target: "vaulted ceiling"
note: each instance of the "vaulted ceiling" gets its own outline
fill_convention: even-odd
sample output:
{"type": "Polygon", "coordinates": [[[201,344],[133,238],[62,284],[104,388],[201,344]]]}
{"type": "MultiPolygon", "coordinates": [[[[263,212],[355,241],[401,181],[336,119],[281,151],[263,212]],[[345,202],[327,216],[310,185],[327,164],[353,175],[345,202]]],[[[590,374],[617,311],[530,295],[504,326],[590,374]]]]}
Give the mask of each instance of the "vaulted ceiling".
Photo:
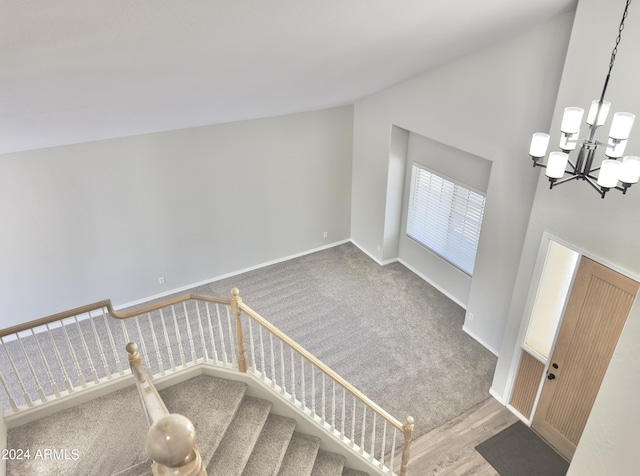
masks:
{"type": "Polygon", "coordinates": [[[154,0],[0,0],[0,153],[25,150],[145,133],[285,114],[347,104],[559,14],[575,7],[576,0],[154,0]]]}

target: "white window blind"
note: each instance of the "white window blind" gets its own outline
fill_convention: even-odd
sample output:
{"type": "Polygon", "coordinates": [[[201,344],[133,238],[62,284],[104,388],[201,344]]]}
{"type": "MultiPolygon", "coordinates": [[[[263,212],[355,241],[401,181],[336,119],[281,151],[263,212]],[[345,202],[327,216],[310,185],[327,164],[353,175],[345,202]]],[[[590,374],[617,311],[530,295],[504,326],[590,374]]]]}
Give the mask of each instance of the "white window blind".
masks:
{"type": "Polygon", "coordinates": [[[407,235],[439,255],[468,274],[472,276],[482,222],[485,200],[484,196],[463,186],[438,175],[414,164],[412,171],[412,178],[407,220],[407,235]]]}

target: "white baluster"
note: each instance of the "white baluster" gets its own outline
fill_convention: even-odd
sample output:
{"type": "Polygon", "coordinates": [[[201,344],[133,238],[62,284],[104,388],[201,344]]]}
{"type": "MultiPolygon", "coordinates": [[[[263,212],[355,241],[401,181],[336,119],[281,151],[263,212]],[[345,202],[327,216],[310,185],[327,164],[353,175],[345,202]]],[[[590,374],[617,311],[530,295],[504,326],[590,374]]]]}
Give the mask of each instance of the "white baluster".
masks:
{"type": "MultiPolygon", "coordinates": [[[[119,352],[117,351],[114,338],[112,334],[110,326],[105,313],[104,308],[100,311],[102,311],[102,315],[105,327],[107,331],[108,338],[111,346],[113,355],[116,363],[116,368],[121,376],[124,372],[119,356],[119,352]]],[[[129,342],[127,339],[125,342],[129,342]]]]}
{"type": "Polygon", "coordinates": [[[352,426],[351,431],[350,446],[353,447],[355,442],[355,438],[356,416],[356,410],[357,400],[355,396],[354,396],[353,400],[352,417],[352,426]]]}
{"type": "Polygon", "coordinates": [[[336,409],[336,384],[335,380],[332,380],[332,386],[331,419],[331,429],[332,433],[334,431],[336,427],[335,423],[336,409]]]}
{"type": "Polygon", "coordinates": [[[391,474],[393,474],[394,468],[394,460],[396,444],[396,439],[398,432],[398,430],[394,427],[391,450],[390,453],[390,460],[389,467],[391,471],[391,474]]]}
{"type": "Polygon", "coordinates": [[[365,438],[366,428],[366,419],[367,409],[366,405],[364,405],[362,424],[361,436],[360,451],[362,454],[364,451],[365,438]]]}
{"type": "Polygon", "coordinates": [[[50,367],[42,349],[39,341],[37,338],[33,328],[31,328],[30,331],[33,337],[39,352],[41,360],[43,364],[50,382],[51,387],[53,392],[55,396],[59,398],[60,394],[58,386],[52,373],[50,367]]]}
{"type": "MultiPolygon", "coordinates": [[[[139,337],[137,343],[139,343],[143,354],[144,364],[147,369],[151,370],[151,365],[145,342],[139,321],[138,316],[134,316],[133,319],[136,326],[137,332],[139,337]]],[[[132,341],[127,341],[130,342],[132,341]]]]}
{"type": "Polygon", "coordinates": [[[321,385],[322,389],[321,402],[321,418],[323,426],[326,422],[326,375],[323,371],[322,376],[322,380],[321,385]]]}
{"type": "Polygon", "coordinates": [[[274,351],[273,334],[269,333],[270,339],[270,356],[271,360],[272,382],[272,387],[276,387],[276,367],[275,362],[274,351]]]}
{"type": "MultiPolygon", "coordinates": [[[[151,317],[151,313],[147,313],[147,318],[149,323],[152,336],[152,340],[156,354],[159,370],[161,375],[165,375],[164,365],[157,338],[151,317]]],[[[160,309],[161,323],[164,330],[168,349],[170,358],[172,361],[172,356],[170,347],[168,343],[168,337],[166,334],[166,328],[164,322],[162,318],[162,312],[160,309]]]]}
{"type": "Polygon", "coordinates": [[[131,342],[131,340],[129,338],[128,333],[126,327],[125,320],[123,319],[121,320],[120,321],[122,330],[125,342],[131,342]]]}
{"type": "Polygon", "coordinates": [[[29,407],[34,406],[30,396],[27,391],[24,385],[23,381],[13,360],[7,348],[3,337],[0,337],[0,342],[1,342],[17,380],[22,390],[24,398],[26,403],[29,407]]]}
{"type": "Polygon", "coordinates": [[[295,405],[296,397],[296,389],[295,370],[294,351],[292,347],[290,350],[291,373],[291,400],[295,405]]]}
{"type": "Polygon", "coordinates": [[[226,351],[225,340],[225,336],[222,325],[220,311],[219,306],[216,302],[216,309],[218,325],[220,336],[220,340],[222,349],[223,361],[225,365],[228,365],[229,363],[226,351]]]}
{"type": "Polygon", "coordinates": [[[316,397],[315,376],[315,367],[312,363],[311,368],[311,382],[312,390],[311,388],[312,395],[311,400],[312,398],[311,405],[311,416],[315,418],[316,412],[316,397]]]}
{"type": "Polygon", "coordinates": [[[251,355],[251,359],[253,367],[254,372],[256,372],[256,361],[255,356],[256,354],[254,344],[254,340],[252,326],[252,320],[250,319],[248,320],[249,334],[250,349],[251,355]]]}
{"type": "MultiPolygon", "coordinates": [[[[160,322],[162,325],[162,331],[164,334],[164,341],[167,346],[167,351],[169,355],[169,366],[171,367],[171,371],[174,372],[176,371],[176,364],[173,358],[173,352],[171,349],[171,344],[169,341],[169,334],[167,331],[167,326],[164,321],[164,314],[162,313],[162,309],[160,309],[160,322]]],[[[178,342],[180,342],[180,338],[178,338],[178,342]]]]}
{"type": "Polygon", "coordinates": [[[370,459],[372,462],[374,458],[375,446],[376,425],[377,413],[374,412],[373,415],[372,429],[371,442],[370,459]]]}
{"type": "MultiPolygon", "coordinates": [[[[183,369],[186,365],[184,351],[180,332],[177,320],[174,306],[172,304],[171,309],[173,318],[176,340],[177,340],[179,355],[183,369]]],[[[172,370],[174,371],[176,370],[174,362],[172,365],[172,370]]],[[[169,347],[168,340],[168,335],[166,335],[167,342],[167,346],[169,347]]],[[[170,361],[173,362],[173,358],[174,357],[170,356],[170,361]]],[[[161,317],[162,315],[162,309],[160,309],[161,317]]]]}
{"type": "Polygon", "coordinates": [[[18,341],[25,359],[30,372],[34,380],[38,394],[42,402],[45,403],[47,400],[44,392],[41,385],[34,368],[28,355],[25,349],[21,338],[20,337],[19,333],[16,333],[17,341],[18,341]]]}
{"type": "Polygon", "coordinates": [[[107,379],[112,379],[111,371],[108,365],[100,337],[97,331],[95,323],[94,318],[93,319],[89,313],[89,319],[93,332],[94,336],[98,349],[103,367],[104,372],[107,379]]]}
{"type": "Polygon", "coordinates": [[[304,370],[305,364],[304,357],[301,355],[300,359],[301,363],[301,377],[300,375],[301,381],[301,407],[304,411],[306,407],[306,391],[305,374],[304,370]]]}
{"type": "Polygon", "coordinates": [[[0,372],[0,381],[4,389],[9,401],[10,405],[14,412],[18,412],[18,407],[12,395],[1,371],[0,372]]]}
{"type": "Polygon", "coordinates": [[[64,320],[60,320],[61,327],[63,331],[65,337],[77,372],[80,384],[84,389],[86,386],[86,382],[83,374],[78,362],[77,357],[70,340],[65,326],[64,324],[64,320]]]}
{"type": "MultiPolygon", "coordinates": [[[[73,316],[75,321],[79,336],[80,336],[82,346],[86,355],[90,370],[92,376],[95,384],[99,384],[99,379],[88,347],[83,333],[80,325],[78,321],[77,316],[73,316]]],[[[89,314],[89,320],[91,317],[89,314]]]]}
{"type": "Polygon", "coordinates": [[[194,301],[194,305],[195,305],[198,324],[201,342],[202,348],[202,355],[203,361],[209,361],[207,346],[206,348],[206,343],[200,310],[198,301],[194,301]]]}
{"type": "Polygon", "coordinates": [[[49,336],[60,367],[63,374],[64,378],[65,387],[69,393],[73,393],[73,386],[70,378],[65,367],[58,348],[54,338],[52,334],[48,324],[45,324],[49,336]]]}
{"type": "Polygon", "coordinates": [[[215,342],[215,338],[212,324],[211,319],[211,315],[208,301],[207,303],[206,301],[205,306],[207,313],[207,319],[208,327],[210,338],[210,343],[211,341],[213,356],[214,354],[215,364],[220,362],[217,351],[215,342]]]}
{"type": "Polygon", "coordinates": [[[345,435],[345,429],[346,407],[346,390],[343,386],[342,397],[342,403],[341,424],[341,435],[343,439],[345,435]]]}
{"type": "Polygon", "coordinates": [[[187,333],[191,351],[191,361],[193,364],[197,363],[197,355],[195,349],[189,315],[187,309],[185,300],[183,302],[183,309],[185,317],[187,329],[187,333]]]}
{"type": "Polygon", "coordinates": [[[260,352],[261,372],[261,376],[263,380],[266,378],[266,374],[265,359],[264,350],[263,335],[262,326],[259,325],[258,328],[259,332],[260,352]]]}
{"type": "Polygon", "coordinates": [[[384,468],[385,457],[386,453],[386,438],[387,426],[387,422],[388,421],[384,420],[383,428],[383,432],[381,449],[380,456],[380,468],[384,468]]]}
{"type": "Polygon", "coordinates": [[[286,392],[286,386],[285,369],[284,352],[283,343],[284,342],[280,341],[280,356],[281,378],[281,393],[284,395],[286,392]]]}
{"type": "Polygon", "coordinates": [[[227,319],[229,332],[228,336],[229,338],[231,353],[232,363],[234,366],[237,362],[236,350],[236,346],[234,340],[235,335],[234,332],[234,328],[232,324],[231,315],[229,306],[225,306],[226,308],[227,319]]]}

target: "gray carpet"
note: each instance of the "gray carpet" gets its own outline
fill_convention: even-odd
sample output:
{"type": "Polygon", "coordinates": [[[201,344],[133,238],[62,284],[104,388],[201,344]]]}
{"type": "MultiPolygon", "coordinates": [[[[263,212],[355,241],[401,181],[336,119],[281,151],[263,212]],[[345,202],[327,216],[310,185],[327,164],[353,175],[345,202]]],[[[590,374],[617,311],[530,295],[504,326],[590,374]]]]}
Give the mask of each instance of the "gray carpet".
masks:
{"type": "Polygon", "coordinates": [[[487,398],[497,360],[494,355],[462,331],[464,310],[398,262],[381,267],[353,245],[349,243],[226,279],[198,288],[196,292],[227,297],[231,288],[238,287],[245,303],[269,320],[402,422],[409,415],[415,416],[415,434],[420,435],[459,415],[487,398]]]}
{"type": "Polygon", "coordinates": [[[519,421],[477,446],[476,449],[501,476],[565,476],[570,464],[565,460],[528,427],[523,423],[519,421]]]}
{"type": "MultiPolygon", "coordinates": [[[[170,411],[188,416],[196,428],[196,442],[209,475],[222,476],[286,476],[333,476],[343,474],[345,457],[319,450],[320,439],[293,431],[297,422],[289,418],[270,414],[271,402],[245,396],[246,384],[202,375],[159,391],[170,411]]],[[[32,457],[28,459],[7,461],[8,476],[90,475],[101,476],[138,476],[150,474],[151,463],[144,450],[146,429],[135,388],[129,387],[9,431],[8,444],[10,448],[28,449],[32,457]],[[71,457],[48,459],[35,457],[36,452],[45,448],[54,448],[58,451],[64,451],[71,457]]],[[[361,476],[367,475],[351,470],[346,473],[361,476]]]]}
{"type": "MultiPolygon", "coordinates": [[[[193,291],[223,297],[229,296],[231,288],[238,287],[246,303],[310,351],[393,415],[402,420],[408,415],[415,416],[417,436],[449,420],[487,398],[496,361],[496,357],[462,331],[464,310],[398,263],[381,267],[350,243],[335,247],[203,286],[193,291]]],[[[109,343],[104,338],[106,324],[112,328],[116,348],[121,352],[120,359],[126,368],[125,338],[117,321],[111,319],[106,323],[100,318],[95,323],[109,366],[115,369],[109,343]]],[[[145,339],[150,350],[148,318],[140,319],[140,333],[133,322],[128,322],[128,338],[139,341],[145,339]]],[[[1,369],[19,404],[21,391],[17,386],[4,352],[0,356],[1,369]]],[[[93,353],[99,345],[87,320],[79,325],[93,353]]],[[[67,331],[81,358],[83,353],[76,324],[72,322],[67,331]]],[[[62,370],[55,359],[50,359],[51,371],[63,389],[62,370]]],[[[23,358],[15,362],[24,378],[30,373],[23,358]]],[[[78,385],[78,373],[71,365],[66,369],[74,385],[78,385]]],[[[93,362],[99,377],[105,374],[100,359],[94,355],[93,362]]],[[[44,352],[49,355],[51,344],[48,339],[38,338],[44,352]]],[[[27,390],[34,400],[38,397],[33,383],[27,382],[27,390]]],[[[90,370],[86,365],[80,370],[86,380],[92,379],[90,370]]],[[[49,392],[50,386],[46,376],[40,373],[41,384],[49,392]]],[[[201,347],[194,322],[195,349],[201,347]]],[[[65,341],[58,328],[53,332],[56,340],[65,341]]],[[[8,409],[6,396],[2,393],[0,400],[3,408],[8,409]]],[[[16,341],[7,343],[7,347],[19,352],[16,341]]],[[[179,350],[174,347],[173,358],[179,364],[179,350]]],[[[164,367],[168,367],[169,356],[163,351],[164,367]]],[[[30,337],[22,340],[26,347],[33,343],[30,337]]],[[[150,355],[152,371],[159,370],[150,355]]],[[[190,349],[185,343],[184,353],[189,357],[190,349]]],[[[186,333],[181,329],[181,338],[186,340],[186,333]]],[[[30,356],[39,353],[31,349],[30,356]]],[[[160,327],[156,319],[156,333],[160,327]]],[[[60,345],[60,352],[68,352],[60,345]]]]}

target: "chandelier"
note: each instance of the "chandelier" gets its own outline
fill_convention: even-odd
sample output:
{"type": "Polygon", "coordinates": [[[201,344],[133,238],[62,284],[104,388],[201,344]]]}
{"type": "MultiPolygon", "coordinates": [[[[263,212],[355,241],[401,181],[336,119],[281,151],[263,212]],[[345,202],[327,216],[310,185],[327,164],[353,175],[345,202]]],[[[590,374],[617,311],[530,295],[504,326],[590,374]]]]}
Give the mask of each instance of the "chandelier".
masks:
{"type": "Polygon", "coordinates": [[[588,138],[580,140],[579,136],[584,110],[578,107],[569,107],[565,108],[561,124],[560,151],[550,152],[546,165],[540,162],[545,157],[550,137],[547,133],[533,133],[529,154],[533,160],[533,166],[545,167],[551,190],[556,185],[578,179],[586,181],[604,198],[606,193],[613,188],[625,194],[628,188],[640,179],[640,156],[623,156],[634,120],[636,115],[626,112],[618,112],[613,115],[608,142],[601,142],[595,138],[597,128],[605,123],[611,104],[604,98],[611,74],[631,0],[627,0],[610,61],[609,68],[599,100],[593,100],[586,121],[589,128],[588,138]],[[598,166],[594,167],[594,160],[597,149],[602,146],[606,158],[598,166]],[[570,159],[568,155],[580,145],[575,163],[570,159]]]}

